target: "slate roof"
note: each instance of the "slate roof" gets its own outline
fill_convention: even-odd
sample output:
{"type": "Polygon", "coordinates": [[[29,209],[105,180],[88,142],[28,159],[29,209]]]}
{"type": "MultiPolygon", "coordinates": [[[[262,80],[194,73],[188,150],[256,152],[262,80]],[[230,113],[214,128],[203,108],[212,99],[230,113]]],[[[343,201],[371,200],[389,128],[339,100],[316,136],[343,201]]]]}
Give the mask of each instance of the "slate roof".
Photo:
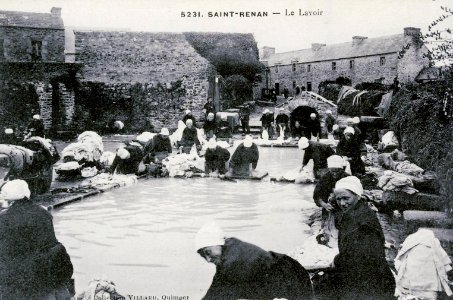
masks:
{"type": "Polygon", "coordinates": [[[386,36],[375,38],[367,38],[355,45],[353,45],[353,41],[342,43],[327,45],[322,47],[317,51],[310,49],[312,48],[281,53],[277,53],[271,56],[267,59],[262,59],[262,61],[266,61],[269,66],[280,64],[287,65],[295,62],[300,63],[304,63],[324,61],[375,55],[398,52],[409,42],[411,37],[400,34],[386,36]]]}
{"type": "Polygon", "coordinates": [[[0,27],[3,26],[31,27],[36,28],[59,29],[64,29],[64,24],[62,18],[59,16],[55,16],[50,13],[37,13],[14,11],[6,11],[0,10],[0,27]]]}
{"type": "Polygon", "coordinates": [[[435,67],[426,67],[422,69],[415,79],[416,82],[431,81],[440,79],[439,69],[435,67]]]}

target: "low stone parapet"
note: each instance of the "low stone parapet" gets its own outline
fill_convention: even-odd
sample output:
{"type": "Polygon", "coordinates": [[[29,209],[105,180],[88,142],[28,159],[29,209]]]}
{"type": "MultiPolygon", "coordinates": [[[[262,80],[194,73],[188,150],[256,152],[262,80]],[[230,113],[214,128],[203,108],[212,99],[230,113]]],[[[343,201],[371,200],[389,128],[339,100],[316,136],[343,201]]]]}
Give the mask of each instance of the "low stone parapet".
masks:
{"type": "Polygon", "coordinates": [[[453,218],[450,218],[447,213],[439,211],[425,211],[409,210],[403,212],[404,221],[406,229],[406,233],[409,235],[415,232],[422,227],[438,227],[442,228],[453,229],[453,218]]]}

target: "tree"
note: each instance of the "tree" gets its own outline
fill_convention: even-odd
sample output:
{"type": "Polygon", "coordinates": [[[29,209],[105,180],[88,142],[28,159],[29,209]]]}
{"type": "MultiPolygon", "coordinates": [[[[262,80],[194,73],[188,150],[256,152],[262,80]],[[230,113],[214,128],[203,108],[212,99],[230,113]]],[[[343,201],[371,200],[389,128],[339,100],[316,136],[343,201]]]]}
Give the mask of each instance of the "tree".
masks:
{"type": "Polygon", "coordinates": [[[223,99],[228,99],[228,104],[232,106],[236,106],[240,105],[246,101],[251,100],[252,96],[252,84],[248,79],[241,75],[233,75],[226,78],[223,83],[223,99]]]}
{"type": "Polygon", "coordinates": [[[200,55],[207,59],[216,69],[219,75],[225,78],[224,84],[223,97],[227,102],[225,106],[234,106],[252,98],[253,90],[253,83],[258,82],[262,80],[262,76],[256,75],[262,73],[264,69],[264,65],[259,60],[258,50],[256,42],[252,34],[213,33],[196,33],[190,32],[185,34],[186,39],[200,55]]]}

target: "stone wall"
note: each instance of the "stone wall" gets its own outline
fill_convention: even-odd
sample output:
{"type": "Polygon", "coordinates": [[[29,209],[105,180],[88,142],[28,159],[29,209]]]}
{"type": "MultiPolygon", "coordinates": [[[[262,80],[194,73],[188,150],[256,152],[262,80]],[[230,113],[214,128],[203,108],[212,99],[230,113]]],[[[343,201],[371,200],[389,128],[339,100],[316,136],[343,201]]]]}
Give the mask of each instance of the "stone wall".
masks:
{"type": "MultiPolygon", "coordinates": [[[[143,130],[151,124],[158,129],[163,126],[175,128],[185,109],[191,109],[197,118],[201,118],[203,106],[208,96],[209,86],[209,80],[215,73],[215,68],[188,43],[183,34],[173,33],[115,32],[99,32],[93,31],[87,32],[75,31],[76,62],[82,63],[84,67],[79,77],[81,82],[82,89],[78,96],[90,97],[92,102],[97,100],[89,94],[98,94],[102,98],[103,112],[97,121],[101,123],[109,123],[111,117],[126,121],[126,129],[135,130],[143,130]],[[123,111],[118,107],[118,102],[126,106],[123,111]]],[[[88,103],[84,98],[84,104],[90,111],[95,112],[99,111],[94,104],[88,103]]]]}
{"type": "Polygon", "coordinates": [[[183,87],[181,82],[167,85],[146,83],[104,83],[82,82],[79,87],[76,95],[79,112],[84,111],[84,114],[88,114],[84,120],[80,120],[81,124],[78,124],[80,128],[96,130],[103,130],[107,124],[115,120],[120,120],[124,122],[126,131],[134,131],[132,132],[158,130],[163,127],[177,128],[177,121],[181,119],[186,109],[192,110],[197,120],[201,120],[203,116],[202,111],[198,108],[203,107],[206,98],[202,97],[190,97],[194,92],[188,91],[183,87]]]}
{"type": "Polygon", "coordinates": [[[43,42],[41,50],[42,57],[41,61],[46,62],[64,62],[65,60],[64,48],[65,44],[65,38],[64,29],[44,29],[20,27],[0,27],[0,37],[3,41],[3,53],[0,53],[0,61],[21,62],[31,61],[32,40],[43,42]]]}
{"type": "Polygon", "coordinates": [[[72,124],[75,111],[75,93],[72,89],[68,89],[63,83],[58,83],[59,89],[60,101],[62,110],[64,113],[62,114],[64,118],[62,121],[62,125],[64,125],[69,128],[72,124]]]}
{"type": "Polygon", "coordinates": [[[39,105],[40,111],[39,113],[44,124],[46,130],[50,129],[52,125],[52,95],[53,89],[51,83],[37,82],[35,84],[36,92],[39,98],[39,105]]]}

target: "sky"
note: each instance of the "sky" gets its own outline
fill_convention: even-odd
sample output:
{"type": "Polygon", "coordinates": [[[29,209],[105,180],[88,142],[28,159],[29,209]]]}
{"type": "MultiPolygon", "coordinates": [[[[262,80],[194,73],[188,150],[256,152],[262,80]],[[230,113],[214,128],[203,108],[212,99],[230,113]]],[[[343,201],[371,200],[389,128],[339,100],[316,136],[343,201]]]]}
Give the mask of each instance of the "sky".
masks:
{"type": "MultiPolygon", "coordinates": [[[[298,0],[232,0],[224,1],[200,0],[0,0],[0,10],[6,10],[36,12],[50,12],[51,6],[62,7],[62,19],[67,27],[113,29],[156,32],[185,32],[189,31],[206,32],[229,32],[252,33],[260,48],[264,46],[276,47],[276,52],[283,52],[312,47],[311,43],[323,43],[328,44],[346,42],[356,35],[371,37],[403,33],[403,27],[418,27],[425,33],[429,24],[442,13],[441,6],[453,7],[453,1],[449,0],[298,0]],[[217,18],[208,16],[209,12],[268,12],[268,17],[258,17],[242,18],[238,16],[217,18]],[[299,11],[323,12],[314,16],[300,16],[299,11]],[[202,15],[195,17],[181,17],[181,13],[196,12],[202,15]],[[291,11],[295,11],[295,16],[287,16],[291,11]]],[[[453,16],[440,28],[453,27],[453,16]]]]}

